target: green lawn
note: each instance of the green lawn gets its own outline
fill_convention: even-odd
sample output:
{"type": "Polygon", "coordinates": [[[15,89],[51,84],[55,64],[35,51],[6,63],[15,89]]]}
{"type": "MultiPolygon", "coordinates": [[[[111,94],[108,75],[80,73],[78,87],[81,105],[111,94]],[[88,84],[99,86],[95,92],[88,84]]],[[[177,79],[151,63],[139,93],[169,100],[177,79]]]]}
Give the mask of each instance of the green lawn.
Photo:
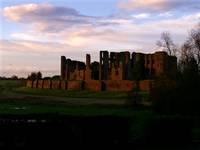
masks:
{"type": "MultiPolygon", "coordinates": [[[[68,105],[67,97],[72,99],[71,102],[76,98],[80,100],[85,103],[95,100],[98,101],[105,101],[112,100],[121,101],[121,99],[126,99],[130,97],[129,93],[123,92],[105,92],[77,91],[58,90],[46,89],[33,89],[24,87],[24,82],[17,80],[18,81],[8,80],[0,80],[0,116],[15,115],[39,115],[56,115],[79,116],[83,117],[92,116],[106,116],[127,117],[131,118],[132,122],[131,129],[132,137],[135,141],[135,139],[140,139],[144,135],[145,129],[148,126],[152,119],[153,118],[158,115],[152,112],[150,107],[147,109],[143,109],[134,107],[116,106],[92,105],[84,105],[86,106],[78,105],[68,105]],[[32,96],[26,96],[30,94],[32,96]],[[60,98],[60,100],[57,99],[60,98]]],[[[196,141],[200,141],[200,125],[196,123],[197,125],[192,128],[192,138],[196,141]]],[[[148,93],[140,92],[140,96],[147,101],[148,98],[148,93]]]]}
{"type": "Polygon", "coordinates": [[[114,99],[118,99],[127,98],[127,92],[109,92],[105,91],[101,92],[83,91],[71,91],[56,89],[37,89],[31,88],[22,87],[14,89],[14,92],[25,94],[37,95],[48,96],[64,97],[77,98],[101,98],[99,99],[105,98],[110,99],[110,98],[114,99]]]}
{"type": "MultiPolygon", "coordinates": [[[[62,97],[75,98],[87,98],[104,99],[128,99],[126,98],[130,96],[130,93],[126,92],[112,92],[104,91],[100,92],[86,91],[72,91],[64,90],[58,89],[60,90],[54,89],[42,89],[26,88],[24,83],[25,83],[24,81],[16,80],[0,80],[0,94],[4,92],[4,96],[8,91],[8,95],[9,94],[15,93],[24,95],[25,94],[33,95],[46,96],[62,97]]],[[[139,92],[139,94],[142,98],[143,100],[147,100],[149,94],[146,92],[139,92]]]]}
{"type": "Polygon", "coordinates": [[[5,91],[9,91],[15,88],[17,88],[21,87],[25,85],[25,81],[17,80],[0,80],[0,94],[5,91]]]}
{"type": "MultiPolygon", "coordinates": [[[[45,96],[63,97],[72,98],[81,98],[98,99],[104,100],[109,99],[125,99],[130,98],[131,92],[118,92],[102,91],[98,92],[90,91],[83,90],[85,91],[72,91],[57,89],[38,89],[22,87],[18,87],[20,88],[15,88],[14,87],[13,92],[24,94],[36,95],[45,96]]],[[[149,92],[139,92],[139,96],[141,97],[143,101],[148,101],[149,92]]]]}

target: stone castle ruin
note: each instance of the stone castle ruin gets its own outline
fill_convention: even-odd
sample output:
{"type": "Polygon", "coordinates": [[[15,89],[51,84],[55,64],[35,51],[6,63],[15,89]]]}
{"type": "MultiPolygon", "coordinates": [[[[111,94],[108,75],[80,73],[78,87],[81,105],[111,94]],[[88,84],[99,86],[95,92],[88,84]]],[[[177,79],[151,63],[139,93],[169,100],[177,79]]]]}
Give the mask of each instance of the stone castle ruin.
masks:
{"type": "Polygon", "coordinates": [[[123,52],[116,52],[100,51],[100,57],[99,62],[95,61],[91,63],[91,56],[88,54],[86,54],[86,63],[74,60],[68,59],[67,60],[65,56],[61,56],[61,80],[53,81],[55,80],[48,80],[28,81],[26,86],[33,88],[59,89],[72,90],[81,90],[104,91],[130,91],[137,87],[143,91],[150,91],[153,86],[155,78],[166,74],[170,72],[176,72],[177,66],[177,58],[174,56],[170,56],[165,52],[162,51],[151,54],[135,53],[136,52],[131,53],[127,51],[123,52]]]}
{"type": "Polygon", "coordinates": [[[156,52],[153,54],[149,54],[137,53],[133,52],[131,55],[129,51],[123,52],[112,52],[104,51],[100,51],[100,62],[96,62],[96,61],[91,63],[91,59],[89,54],[86,54],[86,63],[78,61],[74,61],[70,59],[66,59],[65,56],[61,56],[61,80],[81,80],[85,81],[90,80],[113,80],[117,81],[122,80],[136,80],[153,79],[158,76],[166,73],[170,71],[176,71],[177,62],[176,57],[167,55],[167,52],[156,52]]]}

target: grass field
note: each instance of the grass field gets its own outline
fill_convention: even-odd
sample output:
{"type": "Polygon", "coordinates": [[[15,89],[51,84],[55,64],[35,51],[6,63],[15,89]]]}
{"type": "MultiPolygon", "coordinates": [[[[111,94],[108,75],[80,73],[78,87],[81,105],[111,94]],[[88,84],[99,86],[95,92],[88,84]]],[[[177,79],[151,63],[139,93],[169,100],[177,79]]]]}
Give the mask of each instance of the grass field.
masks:
{"type": "MultiPolygon", "coordinates": [[[[148,129],[149,124],[156,119],[158,115],[152,112],[151,107],[132,107],[124,105],[129,97],[129,93],[123,92],[101,92],[79,91],[51,90],[37,89],[33,89],[25,88],[24,85],[25,85],[23,81],[0,80],[0,117],[10,116],[14,115],[21,116],[28,116],[28,117],[36,115],[37,116],[59,116],[61,115],[75,117],[101,117],[107,116],[127,118],[131,120],[130,132],[132,140],[142,139],[145,134],[147,128],[148,132],[152,129],[148,129]]],[[[197,121],[196,126],[191,128],[192,132],[192,138],[196,141],[200,141],[200,132],[199,121],[197,121]]],[[[148,100],[148,93],[141,93],[140,94],[144,99],[148,100]]],[[[167,117],[171,123],[171,116],[167,117]]],[[[160,121],[159,117],[156,121],[160,121]]]]}
{"type": "MultiPolygon", "coordinates": [[[[47,89],[38,89],[26,88],[25,85],[25,81],[5,80],[0,80],[0,94],[4,92],[6,94],[7,91],[9,95],[11,91],[12,93],[25,94],[33,95],[48,96],[63,97],[72,98],[92,98],[104,100],[105,99],[126,99],[128,98],[130,93],[126,92],[112,92],[104,91],[100,92],[84,91],[69,91],[65,90],[47,89]]],[[[139,92],[140,96],[145,100],[149,99],[148,98],[148,92],[139,92]]]]}
{"type": "Polygon", "coordinates": [[[13,90],[18,93],[19,93],[35,95],[50,96],[64,97],[73,98],[91,98],[108,99],[118,99],[127,98],[127,93],[125,92],[109,92],[103,91],[105,92],[100,92],[82,91],[69,91],[65,90],[49,89],[34,89],[23,87],[19,88],[13,90]]]}
{"type": "MultiPolygon", "coordinates": [[[[48,113],[76,115],[115,115],[119,116],[121,115],[128,116],[133,115],[133,109],[129,107],[124,107],[127,101],[128,93],[124,92],[102,92],[80,91],[54,90],[50,89],[33,89],[24,87],[24,81],[6,80],[0,80],[0,112],[2,114],[21,114],[40,113],[44,113],[42,114],[48,113]]],[[[147,93],[141,93],[141,95],[147,96],[147,93]]]]}

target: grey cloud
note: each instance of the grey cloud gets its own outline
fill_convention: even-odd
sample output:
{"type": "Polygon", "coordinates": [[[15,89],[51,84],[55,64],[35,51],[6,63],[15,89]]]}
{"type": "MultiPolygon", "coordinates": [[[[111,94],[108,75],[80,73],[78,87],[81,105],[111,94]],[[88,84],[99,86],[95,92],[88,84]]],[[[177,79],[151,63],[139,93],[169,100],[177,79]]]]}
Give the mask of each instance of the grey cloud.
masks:
{"type": "Polygon", "coordinates": [[[35,24],[37,29],[37,30],[42,31],[57,32],[62,30],[69,26],[82,25],[92,24],[95,17],[83,15],[77,12],[75,9],[67,7],[61,7],[55,6],[48,4],[26,4],[24,5],[20,5],[8,7],[4,8],[3,13],[6,18],[12,21],[27,24],[35,24]]]}
{"type": "Polygon", "coordinates": [[[32,24],[34,28],[38,31],[43,32],[59,32],[65,30],[66,28],[70,28],[76,26],[91,26],[95,27],[112,25],[116,25],[116,23],[104,21],[103,22],[104,18],[103,17],[99,17],[89,16],[81,14],[73,8],[65,7],[54,6],[49,4],[27,4],[23,5],[20,5],[8,7],[4,8],[3,12],[5,17],[10,20],[16,22],[22,23],[31,27],[30,25],[32,24]]]}

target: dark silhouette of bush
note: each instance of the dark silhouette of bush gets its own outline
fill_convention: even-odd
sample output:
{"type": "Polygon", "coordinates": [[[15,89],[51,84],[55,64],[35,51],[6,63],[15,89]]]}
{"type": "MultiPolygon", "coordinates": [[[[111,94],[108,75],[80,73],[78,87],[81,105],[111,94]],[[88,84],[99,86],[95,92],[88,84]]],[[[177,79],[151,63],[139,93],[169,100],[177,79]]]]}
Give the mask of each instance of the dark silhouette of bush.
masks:
{"type": "Polygon", "coordinates": [[[127,105],[137,107],[135,106],[139,106],[141,104],[142,98],[140,94],[140,91],[137,85],[134,89],[133,87],[133,90],[129,92],[128,92],[127,96],[128,94],[127,98],[127,102],[126,100],[127,105]]]}
{"type": "Polygon", "coordinates": [[[157,112],[157,113],[166,114],[172,114],[193,115],[200,115],[200,102],[199,95],[200,87],[199,76],[195,75],[194,76],[194,72],[190,73],[185,74],[183,72],[175,82],[175,84],[169,83],[172,81],[167,81],[159,80],[160,84],[151,91],[150,96],[150,100],[152,101],[153,105],[153,110],[157,112]]]}
{"type": "Polygon", "coordinates": [[[55,80],[60,80],[60,76],[59,75],[55,75],[50,79],[55,80]]]}
{"type": "Polygon", "coordinates": [[[46,80],[50,80],[52,78],[50,77],[45,77],[42,79],[46,80]]]}
{"type": "Polygon", "coordinates": [[[194,115],[200,115],[200,92],[200,69],[199,64],[200,66],[200,46],[199,48],[200,42],[200,30],[192,30],[192,31],[187,40],[182,46],[180,50],[180,56],[178,64],[178,69],[177,73],[173,73],[176,75],[174,76],[168,75],[164,77],[164,81],[162,77],[161,78],[157,78],[156,82],[159,83],[151,92],[150,95],[150,100],[152,100],[153,104],[153,110],[159,113],[170,114],[194,115]],[[170,84],[174,82],[176,83],[174,84],[170,84]]]}
{"type": "Polygon", "coordinates": [[[39,72],[32,72],[30,73],[32,74],[28,75],[27,79],[30,80],[38,80],[42,79],[42,74],[39,70],[39,72]]]}
{"type": "Polygon", "coordinates": [[[14,74],[11,78],[11,80],[18,80],[18,77],[15,75],[14,74]]]}

